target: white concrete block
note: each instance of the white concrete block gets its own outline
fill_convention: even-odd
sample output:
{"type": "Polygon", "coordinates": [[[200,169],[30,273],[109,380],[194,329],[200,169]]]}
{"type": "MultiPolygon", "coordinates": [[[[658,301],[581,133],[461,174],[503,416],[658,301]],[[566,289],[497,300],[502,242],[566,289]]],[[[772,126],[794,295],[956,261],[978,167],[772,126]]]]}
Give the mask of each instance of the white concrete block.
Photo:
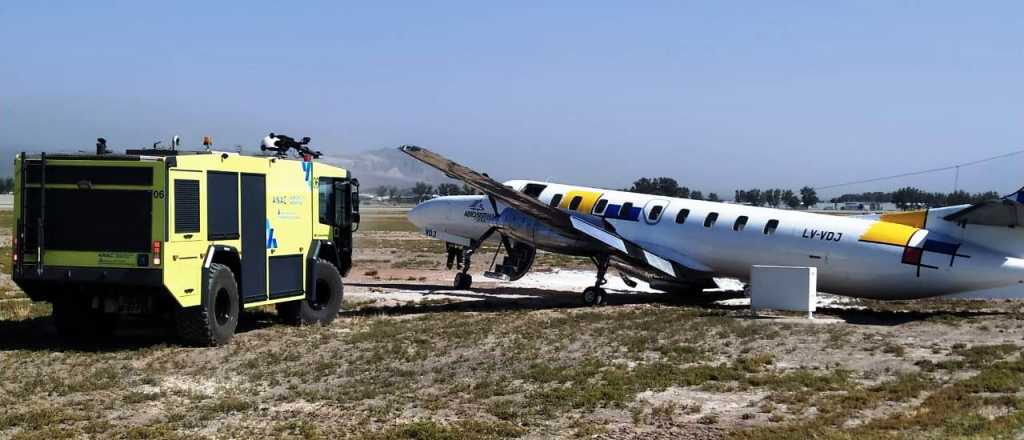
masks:
{"type": "Polygon", "coordinates": [[[753,266],[751,272],[751,283],[750,302],[752,310],[769,309],[791,311],[814,312],[816,304],[817,282],[817,269],[812,267],[766,266],[753,266]]]}

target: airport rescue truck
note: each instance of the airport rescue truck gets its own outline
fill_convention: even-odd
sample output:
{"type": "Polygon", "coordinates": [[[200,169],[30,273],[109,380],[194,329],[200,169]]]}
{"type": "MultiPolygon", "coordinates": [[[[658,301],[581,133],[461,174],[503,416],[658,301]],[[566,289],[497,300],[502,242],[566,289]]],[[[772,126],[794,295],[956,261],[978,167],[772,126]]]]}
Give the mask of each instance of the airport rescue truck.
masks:
{"type": "Polygon", "coordinates": [[[15,230],[12,253],[14,281],[35,301],[51,301],[58,334],[74,343],[110,335],[119,317],[129,314],[172,318],[181,340],[192,345],[222,345],[232,338],[242,309],[275,304],[281,319],[294,324],[328,323],[338,315],[343,295],[342,277],[350,271],[354,228],[358,226],[358,181],[345,170],[305,158],[293,159],[286,156],[247,156],[228,151],[127,150],[126,154],[20,154],[15,161],[15,230]]]}

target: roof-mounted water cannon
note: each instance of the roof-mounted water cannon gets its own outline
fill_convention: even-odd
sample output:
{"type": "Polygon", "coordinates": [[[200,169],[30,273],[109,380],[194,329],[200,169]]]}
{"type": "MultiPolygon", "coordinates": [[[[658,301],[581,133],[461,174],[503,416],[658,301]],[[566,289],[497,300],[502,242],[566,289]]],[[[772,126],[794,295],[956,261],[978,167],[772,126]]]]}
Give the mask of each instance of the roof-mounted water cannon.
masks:
{"type": "Polygon", "coordinates": [[[286,157],[289,149],[294,149],[298,154],[304,158],[319,158],[322,154],[321,152],[312,150],[307,146],[311,139],[308,137],[303,137],[299,142],[288,136],[271,133],[262,140],[261,147],[261,151],[274,151],[277,157],[286,157]]]}

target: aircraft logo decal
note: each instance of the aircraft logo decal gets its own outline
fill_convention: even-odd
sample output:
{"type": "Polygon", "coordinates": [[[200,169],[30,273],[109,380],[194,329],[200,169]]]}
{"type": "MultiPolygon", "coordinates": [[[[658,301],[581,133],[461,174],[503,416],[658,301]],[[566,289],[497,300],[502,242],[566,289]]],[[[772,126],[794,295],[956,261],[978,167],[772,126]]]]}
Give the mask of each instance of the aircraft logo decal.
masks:
{"type": "Polygon", "coordinates": [[[940,268],[934,264],[924,264],[926,252],[949,256],[949,266],[953,267],[956,257],[969,258],[971,256],[957,253],[961,244],[926,238],[927,232],[915,242],[914,238],[923,230],[918,228],[898,223],[889,223],[882,220],[871,225],[865,233],[861,236],[859,241],[894,246],[898,246],[903,248],[901,263],[915,267],[917,277],[921,276],[921,268],[936,269],[940,268]]]}

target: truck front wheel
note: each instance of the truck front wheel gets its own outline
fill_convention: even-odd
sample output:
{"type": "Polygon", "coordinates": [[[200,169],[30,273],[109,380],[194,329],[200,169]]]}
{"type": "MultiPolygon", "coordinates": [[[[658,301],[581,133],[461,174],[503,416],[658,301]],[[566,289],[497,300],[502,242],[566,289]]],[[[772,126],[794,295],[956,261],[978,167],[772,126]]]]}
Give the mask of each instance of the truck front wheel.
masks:
{"type": "Polygon", "coordinates": [[[341,308],[343,297],[343,282],[339,271],[334,265],[319,258],[314,265],[315,278],[314,283],[314,292],[308,292],[305,299],[277,304],[278,316],[285,322],[293,325],[328,324],[336,318],[341,308]]]}
{"type": "Polygon", "coordinates": [[[226,344],[232,339],[238,324],[240,309],[238,287],[233,273],[228,266],[214,263],[209,266],[210,276],[204,298],[199,306],[184,308],[179,307],[176,313],[176,326],[178,334],[182,341],[189,345],[204,346],[218,346],[226,344]]]}

